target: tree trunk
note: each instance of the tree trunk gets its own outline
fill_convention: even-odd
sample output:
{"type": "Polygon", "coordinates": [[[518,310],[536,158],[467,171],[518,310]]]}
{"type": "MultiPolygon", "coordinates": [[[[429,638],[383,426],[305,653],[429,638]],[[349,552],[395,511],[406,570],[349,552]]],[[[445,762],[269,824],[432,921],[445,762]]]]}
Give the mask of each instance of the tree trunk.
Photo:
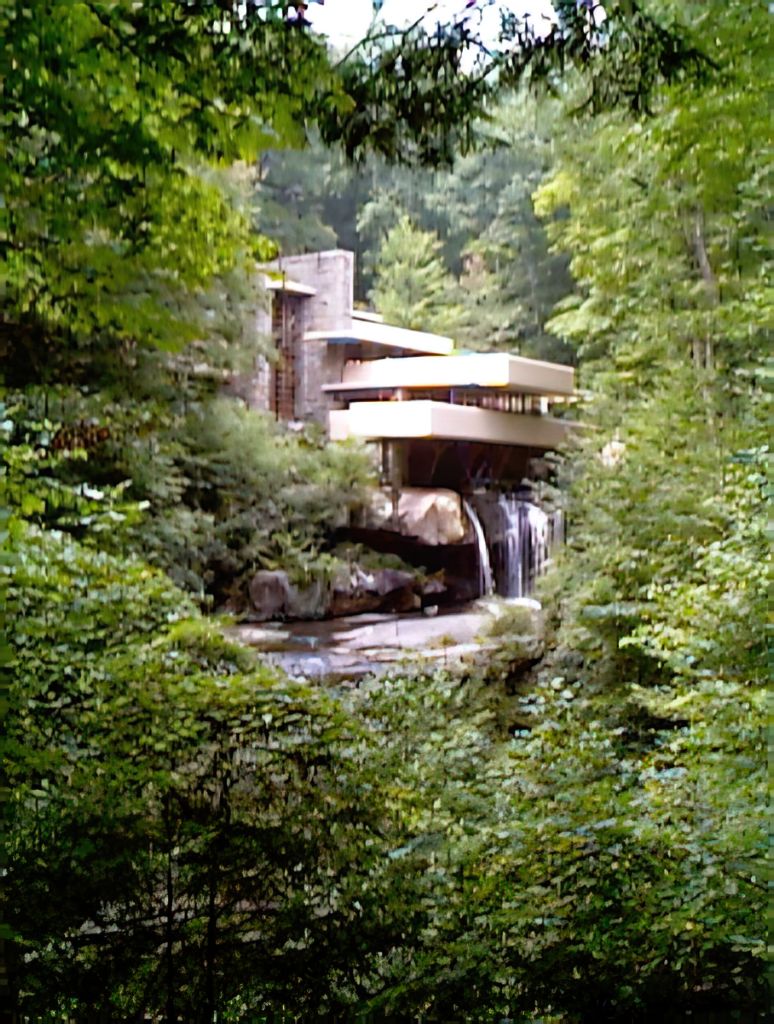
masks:
{"type": "Polygon", "coordinates": [[[177,1015],[175,1003],[174,950],[174,902],[175,898],[173,864],[174,839],[169,798],[165,798],[164,805],[165,827],[167,848],[166,852],[165,935],[165,983],[166,993],[165,1010],[166,1024],[177,1024],[177,1015]]]}
{"type": "Polygon", "coordinates": [[[16,974],[15,967],[16,961],[14,944],[8,940],[0,939],[0,1024],[20,1024],[20,1017],[18,1013],[18,992],[16,982],[16,974]]]}
{"type": "MultiPolygon", "coordinates": [[[[710,261],[706,245],[704,211],[698,206],[694,215],[692,237],[693,254],[703,279],[708,300],[711,308],[715,308],[719,303],[719,285],[710,261]]],[[[714,354],[711,336],[707,333],[704,338],[694,340],[694,364],[697,369],[712,370],[714,366],[714,354]]]]}
{"type": "MultiPolygon", "coordinates": [[[[715,364],[715,355],[711,331],[709,325],[703,337],[693,337],[692,342],[692,362],[699,381],[708,428],[715,439],[718,449],[721,447],[718,435],[715,413],[709,379],[715,364]]],[[[714,310],[720,302],[720,288],[707,251],[704,211],[700,205],[694,209],[690,231],[687,233],[694,260],[702,277],[709,310],[714,310]]]]}
{"type": "MultiPolygon", "coordinates": [[[[220,794],[214,798],[214,813],[220,820],[220,827],[216,830],[210,851],[208,870],[208,894],[205,979],[205,1001],[203,1022],[210,1024],[217,1020],[218,1007],[220,996],[217,983],[218,930],[219,926],[218,899],[218,886],[221,873],[220,866],[220,850],[223,837],[227,838],[231,823],[230,792],[232,781],[232,774],[230,765],[224,768],[220,794]]],[[[214,766],[213,774],[217,777],[217,767],[214,766]]]]}
{"type": "Polygon", "coordinates": [[[214,1021],[217,1007],[217,996],[215,980],[216,949],[218,924],[217,913],[217,888],[218,872],[217,853],[213,852],[209,867],[208,890],[208,911],[206,949],[205,989],[205,1021],[210,1024],[214,1021]]]}

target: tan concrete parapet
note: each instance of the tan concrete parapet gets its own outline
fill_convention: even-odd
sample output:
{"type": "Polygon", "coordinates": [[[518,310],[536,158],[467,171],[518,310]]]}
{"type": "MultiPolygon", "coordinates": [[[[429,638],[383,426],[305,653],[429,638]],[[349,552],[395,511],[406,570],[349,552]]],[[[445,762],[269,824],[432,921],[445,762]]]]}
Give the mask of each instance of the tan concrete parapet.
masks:
{"type": "Polygon", "coordinates": [[[370,320],[354,318],[350,326],[333,327],[326,330],[316,330],[305,332],[304,341],[322,341],[357,344],[361,343],[374,345],[389,349],[430,354],[436,356],[447,356],[453,350],[454,344],[452,338],[397,327],[370,320]]]}
{"type": "Polygon", "coordinates": [[[516,414],[426,400],[395,402],[355,402],[346,410],[334,410],[328,415],[331,440],[344,440],[350,437],[365,439],[414,439],[419,438],[470,441],[551,449],[559,447],[578,424],[545,416],[516,414]]]}
{"type": "Polygon", "coordinates": [[[574,394],[574,372],[573,367],[499,353],[471,353],[460,355],[449,355],[441,359],[431,356],[380,359],[357,362],[351,361],[345,365],[342,383],[326,385],[325,390],[338,393],[379,388],[383,390],[411,388],[432,389],[497,389],[509,393],[531,394],[564,397],[574,394]]]}

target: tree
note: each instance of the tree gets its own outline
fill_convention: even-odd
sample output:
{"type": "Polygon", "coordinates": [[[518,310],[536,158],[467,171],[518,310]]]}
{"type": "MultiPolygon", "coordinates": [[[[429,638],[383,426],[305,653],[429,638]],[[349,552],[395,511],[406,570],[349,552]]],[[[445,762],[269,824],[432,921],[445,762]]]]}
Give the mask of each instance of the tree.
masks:
{"type": "MultiPolygon", "coordinates": [[[[630,809],[616,819],[614,845],[596,856],[617,856],[655,810],[666,829],[682,828],[655,860],[687,872],[680,899],[670,883],[645,914],[670,962],[678,962],[696,992],[709,975],[745,978],[715,1001],[753,1008],[762,976],[760,936],[756,933],[764,843],[764,759],[761,705],[765,675],[764,604],[764,484],[761,468],[766,446],[761,364],[768,303],[763,235],[765,131],[761,110],[770,19],[765,9],[736,3],[702,6],[705,49],[723,73],[699,92],[672,85],[658,94],[648,119],[612,114],[567,137],[559,163],[535,197],[540,214],[555,217],[551,229],[557,246],[569,252],[577,293],[565,302],[548,326],[578,346],[583,386],[594,391],[581,416],[592,427],[573,452],[567,475],[570,496],[571,538],[552,586],[556,687],[570,683],[560,742],[567,743],[568,728],[607,721],[608,739],[632,766],[650,763],[649,781],[632,791],[623,777],[612,785],[612,805],[630,809]],[[727,902],[714,881],[722,873],[727,902]]],[[[607,888],[621,881],[612,876],[592,888],[608,894],[610,913],[598,942],[611,944],[631,898],[607,888]]],[[[652,1013],[664,991],[653,959],[635,973],[640,984],[649,973],[657,985],[646,1004],[652,1013]]],[[[641,935],[628,939],[632,950],[649,942],[641,935]]],[[[582,749],[603,749],[589,738],[582,749]]]]}
{"type": "MultiPolygon", "coordinates": [[[[202,318],[190,315],[188,296],[204,290],[215,279],[272,254],[266,238],[251,237],[245,213],[222,186],[212,165],[255,159],[270,143],[301,144],[307,121],[336,121],[343,133],[354,105],[343,74],[335,69],[322,41],[271,15],[266,19],[249,9],[241,20],[215,2],[180,4],[73,4],[55,2],[26,7],[6,0],[0,8],[4,61],[3,137],[7,155],[0,180],[3,197],[2,254],[6,283],[3,303],[6,317],[83,345],[101,335],[168,345],[196,337],[202,318]]],[[[409,123],[403,120],[393,131],[399,139],[409,123]]],[[[26,348],[34,355],[34,340],[26,348]]]]}
{"type": "Polygon", "coordinates": [[[260,172],[255,178],[255,202],[254,225],[257,232],[269,234],[283,255],[335,248],[337,244],[336,231],[327,221],[325,206],[330,187],[332,154],[317,142],[302,150],[270,151],[260,158],[260,172]]]}
{"type": "Polygon", "coordinates": [[[399,326],[442,334],[454,335],[463,322],[463,311],[458,296],[458,285],[444,266],[439,254],[441,242],[430,233],[418,230],[405,213],[384,237],[375,266],[375,281],[371,296],[374,306],[390,322],[399,326]]]}
{"type": "MultiPolygon", "coordinates": [[[[477,74],[459,74],[460,55],[479,42],[465,19],[428,36],[419,26],[406,32],[383,28],[336,64],[321,40],[286,23],[278,8],[203,0],[185,3],[72,3],[50,0],[31,6],[3,0],[0,10],[4,86],[1,249],[4,319],[25,328],[12,334],[33,359],[47,335],[82,347],[104,336],[169,345],[195,337],[204,328],[187,300],[217,279],[270,254],[270,243],[250,236],[248,216],[219,185],[213,166],[254,159],[270,145],[302,145],[309,126],[317,125],[324,143],[341,143],[351,160],[373,150],[391,158],[438,165],[472,142],[472,126],[491,87],[488,78],[498,70],[502,80],[523,76],[534,61],[534,75],[547,75],[552,59],[588,59],[579,48],[590,27],[568,7],[550,40],[540,39],[526,26],[517,26],[519,46],[493,61],[482,52],[477,74]]],[[[634,92],[647,89],[653,74],[676,74],[696,61],[677,34],[660,31],[631,1],[611,7],[609,25],[635,23],[642,53],[648,53],[634,92]]],[[[613,57],[601,62],[615,77],[613,57]]]]}
{"type": "MultiPolygon", "coordinates": [[[[17,383],[45,382],[0,420],[1,572],[12,643],[0,655],[10,685],[3,750],[12,793],[7,818],[6,917],[11,924],[10,980],[25,1014],[112,1021],[150,1015],[206,1021],[267,1014],[342,1019],[363,1011],[399,1019],[591,1014],[606,999],[608,1016],[724,998],[737,1009],[760,1007],[759,857],[763,836],[760,652],[754,629],[761,606],[757,396],[741,358],[765,308],[754,271],[762,206],[757,149],[730,131],[755,170],[728,190],[701,166],[705,221],[683,216],[679,231],[670,204],[684,190],[695,213],[694,179],[669,131],[681,119],[679,76],[696,56],[634,2],[611,3],[604,32],[571,2],[547,40],[512,24],[523,45],[468,77],[457,73],[470,31],[455,24],[433,36],[387,31],[337,66],[315,38],[239,3],[10,4],[0,3],[4,81],[2,193],[5,343],[17,383]],[[587,334],[615,370],[604,427],[622,413],[619,394],[629,399],[631,458],[616,477],[590,457],[577,488],[577,561],[567,563],[564,638],[574,637],[584,670],[571,680],[559,646],[533,690],[498,708],[493,688],[444,673],[408,679],[346,699],[284,680],[224,640],[167,578],[128,550],[143,509],[127,500],[126,487],[167,488],[167,508],[193,491],[203,513],[224,512],[224,490],[251,491],[265,475],[284,516],[317,511],[302,483],[317,458],[323,494],[341,494],[341,466],[233,415],[231,444],[223,445],[190,382],[205,344],[209,376],[230,334],[210,313],[237,308],[243,276],[269,247],[250,240],[250,205],[229,162],[303,137],[312,124],[354,159],[373,149],[392,157],[440,164],[462,145],[489,89],[484,72],[555,81],[562,60],[587,67],[591,106],[664,104],[662,115],[643,127],[612,116],[590,148],[615,155],[615,201],[605,206],[604,173],[582,150],[540,202],[572,199],[563,237],[594,316],[563,325],[568,335],[587,334]],[[636,202],[637,137],[651,130],[646,168],[659,188],[652,204],[636,202]],[[620,285],[612,289],[626,218],[636,218],[620,285]],[[678,307],[667,320],[658,305],[673,271],[678,307]],[[675,487],[665,486],[660,447],[669,452],[675,487]],[[158,355],[188,339],[195,339],[181,355],[158,355]],[[61,428],[54,409],[77,412],[61,428]],[[83,466],[100,467],[99,488],[83,466]],[[666,76],[673,92],[651,89],[666,76]],[[256,458],[242,456],[257,435],[256,458]]],[[[732,126],[753,77],[746,72],[708,92],[708,110],[732,126]]],[[[523,687],[524,652],[510,660],[502,672],[513,691],[523,687]]],[[[723,46],[741,37],[724,15],[723,46]]],[[[698,121],[679,140],[697,141],[698,121]]]]}
{"type": "MultiPolygon", "coordinates": [[[[589,139],[577,139],[536,199],[542,213],[570,211],[553,225],[554,238],[572,253],[571,269],[580,287],[548,326],[577,342],[585,381],[599,392],[592,413],[608,441],[615,435],[628,452],[613,470],[597,457],[601,443],[589,437],[579,490],[578,570],[584,581],[575,592],[576,607],[608,608],[610,635],[615,644],[631,633],[640,643],[627,642],[625,651],[644,650],[645,635],[652,634],[654,654],[679,613],[665,596],[677,597],[674,580],[693,581],[693,597],[679,585],[682,598],[708,614],[706,621],[695,619],[689,632],[713,651],[718,637],[737,637],[734,608],[741,601],[754,634],[759,617],[757,472],[754,452],[765,444],[759,366],[768,302],[762,259],[764,127],[761,111],[765,38],[771,27],[766,13],[733,3],[718,14],[716,59],[724,62],[724,76],[696,95],[678,87],[665,92],[657,115],[647,120],[631,122],[614,115],[600,123],[589,139]],[[741,591],[735,599],[710,604],[702,590],[709,582],[697,575],[696,551],[727,550],[728,558],[737,558],[741,591]],[[707,136],[707,123],[723,126],[721,146],[707,136]],[[750,517],[749,530],[737,527],[739,516],[750,517]],[[616,558],[610,558],[610,536],[615,536],[616,558]],[[624,616],[615,611],[622,602],[629,609],[624,616]]],[[[734,641],[713,656],[713,663],[736,664],[734,641]]],[[[744,643],[753,655],[752,671],[761,647],[750,635],[744,643]]],[[[737,590],[721,572],[716,593],[737,590]]],[[[704,662],[693,649],[685,658],[704,662]]]]}
{"type": "Polygon", "coordinates": [[[471,329],[467,341],[474,348],[500,348],[528,356],[560,362],[573,361],[573,350],[560,338],[547,332],[545,326],[556,304],[570,293],[572,286],[565,253],[551,251],[546,226],[534,214],[532,193],[549,169],[552,160],[553,138],[562,121],[559,103],[544,98],[536,102],[523,91],[497,109],[491,130],[498,144],[493,152],[467,158],[468,179],[465,183],[473,194],[483,194],[489,200],[479,215],[480,231],[471,237],[463,250],[465,269],[461,281],[471,329]]]}
{"type": "MultiPolygon", "coordinates": [[[[344,984],[356,960],[342,939],[353,923],[375,912],[355,874],[366,879],[380,848],[381,807],[367,776],[357,778],[361,741],[358,723],[325,693],[281,678],[244,649],[225,641],[219,625],[207,623],[165,575],[136,558],[101,551],[100,534],[121,532],[137,510],[121,504],[120,493],[61,487],[32,469],[42,450],[7,443],[17,410],[4,410],[0,447],[2,502],[9,510],[3,542],[4,609],[12,626],[13,649],[2,652],[9,685],[2,753],[10,796],[5,810],[3,920],[13,944],[6,977],[12,1008],[34,1018],[66,1013],[80,1020],[128,1020],[147,1015],[212,1023],[234,999],[250,992],[250,1009],[319,1006],[325,974],[344,984]],[[69,513],[69,532],[41,529],[32,522],[56,494],[69,513]],[[85,542],[71,536],[76,527],[86,532],[85,542]]],[[[48,466],[80,457],[67,451],[47,458],[48,466]]]]}

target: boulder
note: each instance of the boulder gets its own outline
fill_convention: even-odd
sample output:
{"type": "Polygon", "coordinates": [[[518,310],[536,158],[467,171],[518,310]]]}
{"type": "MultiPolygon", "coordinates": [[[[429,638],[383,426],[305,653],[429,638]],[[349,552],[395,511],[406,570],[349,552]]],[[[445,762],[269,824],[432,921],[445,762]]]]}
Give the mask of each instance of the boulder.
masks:
{"type": "Polygon", "coordinates": [[[330,589],[328,583],[322,578],[315,578],[307,586],[299,587],[291,587],[287,604],[287,617],[291,619],[312,620],[324,617],[327,613],[328,604],[330,597],[330,589]]]}
{"type": "Polygon", "coordinates": [[[382,606],[382,600],[377,594],[360,591],[345,591],[333,590],[328,607],[328,614],[334,618],[362,614],[367,612],[380,610],[382,606]]]}
{"type": "Polygon", "coordinates": [[[445,572],[442,570],[424,580],[421,586],[421,591],[422,597],[432,597],[447,593],[448,589],[445,579],[445,572]]]}
{"type": "Polygon", "coordinates": [[[465,541],[467,532],[460,495],[449,489],[405,488],[400,492],[397,514],[395,518],[390,491],[383,489],[373,492],[364,516],[364,528],[396,532],[430,546],[458,544],[465,541]]]}
{"type": "Polygon", "coordinates": [[[411,611],[421,607],[420,584],[415,574],[408,571],[389,568],[376,569],[372,572],[366,572],[359,566],[353,565],[347,573],[341,573],[335,578],[328,613],[335,617],[374,611],[411,611]]]}
{"type": "Polygon", "coordinates": [[[422,597],[441,594],[446,590],[441,573],[424,580],[415,573],[404,569],[382,568],[367,571],[356,563],[341,568],[330,582],[321,578],[313,580],[304,588],[291,585],[286,572],[263,570],[255,573],[248,586],[250,609],[246,617],[247,621],[261,622],[279,618],[295,620],[346,616],[376,611],[403,612],[418,610],[422,604],[422,597]]]}
{"type": "Polygon", "coordinates": [[[414,573],[403,570],[385,568],[376,571],[373,576],[377,592],[382,598],[381,606],[384,611],[397,612],[411,612],[421,608],[422,602],[420,595],[421,584],[414,573]]]}
{"type": "Polygon", "coordinates": [[[386,612],[399,613],[406,613],[418,611],[422,608],[422,602],[421,597],[410,587],[405,587],[389,593],[383,600],[381,605],[381,609],[386,612]]]}
{"type": "Polygon", "coordinates": [[[408,588],[413,589],[416,578],[415,574],[403,570],[384,568],[375,571],[372,576],[372,586],[377,594],[383,596],[398,590],[408,588]]]}
{"type": "Polygon", "coordinates": [[[255,621],[267,621],[285,615],[288,609],[290,594],[290,586],[287,574],[282,571],[261,570],[256,573],[250,581],[248,589],[252,610],[251,618],[255,621]]]}

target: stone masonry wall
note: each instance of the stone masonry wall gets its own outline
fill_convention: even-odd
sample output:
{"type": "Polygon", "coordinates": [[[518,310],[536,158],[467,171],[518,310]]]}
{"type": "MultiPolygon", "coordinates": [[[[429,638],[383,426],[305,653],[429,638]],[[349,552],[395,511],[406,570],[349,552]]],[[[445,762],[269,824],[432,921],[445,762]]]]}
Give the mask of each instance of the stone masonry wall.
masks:
{"type": "MultiPolygon", "coordinates": [[[[300,301],[300,335],[309,330],[324,330],[336,327],[351,328],[352,322],[354,271],[354,254],[343,250],[332,250],[324,252],[283,257],[274,264],[275,268],[286,273],[288,278],[316,289],[316,294],[300,301]]],[[[295,412],[297,420],[314,420],[327,429],[327,413],[338,404],[321,391],[321,385],[340,381],[347,356],[346,346],[330,345],[324,341],[300,341],[296,361],[296,393],[295,412]]]]}

